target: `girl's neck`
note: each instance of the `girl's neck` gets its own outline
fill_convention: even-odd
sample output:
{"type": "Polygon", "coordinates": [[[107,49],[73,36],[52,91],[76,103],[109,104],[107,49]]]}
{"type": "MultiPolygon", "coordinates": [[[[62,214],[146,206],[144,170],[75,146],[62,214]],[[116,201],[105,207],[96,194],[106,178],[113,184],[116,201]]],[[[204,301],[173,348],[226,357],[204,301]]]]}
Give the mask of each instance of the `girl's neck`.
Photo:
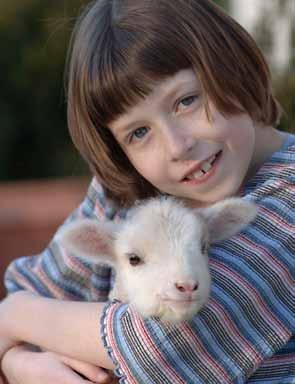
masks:
{"type": "Polygon", "coordinates": [[[265,162],[277,151],[282,147],[284,141],[284,137],[282,133],[276,129],[270,126],[257,125],[255,128],[255,144],[253,156],[245,181],[246,182],[254,176],[265,162]]]}

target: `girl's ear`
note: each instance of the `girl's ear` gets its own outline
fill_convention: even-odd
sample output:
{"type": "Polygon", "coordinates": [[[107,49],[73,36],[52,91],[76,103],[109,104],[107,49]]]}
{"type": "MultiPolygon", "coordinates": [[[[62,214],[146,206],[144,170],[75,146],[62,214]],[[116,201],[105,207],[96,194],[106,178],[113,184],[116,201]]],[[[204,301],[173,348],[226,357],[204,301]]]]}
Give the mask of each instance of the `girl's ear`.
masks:
{"type": "Polygon", "coordinates": [[[102,262],[113,266],[115,263],[115,257],[113,249],[113,245],[115,232],[118,227],[119,226],[111,222],[103,222],[101,223],[94,220],[84,219],[70,224],[61,229],[58,235],[58,239],[63,246],[71,252],[80,257],[88,260],[102,262]]]}
{"type": "Polygon", "coordinates": [[[212,243],[229,238],[238,233],[252,221],[256,217],[258,209],[256,205],[250,202],[248,202],[240,198],[228,198],[209,207],[198,209],[197,212],[201,214],[205,220],[209,229],[210,243],[212,243]]]}

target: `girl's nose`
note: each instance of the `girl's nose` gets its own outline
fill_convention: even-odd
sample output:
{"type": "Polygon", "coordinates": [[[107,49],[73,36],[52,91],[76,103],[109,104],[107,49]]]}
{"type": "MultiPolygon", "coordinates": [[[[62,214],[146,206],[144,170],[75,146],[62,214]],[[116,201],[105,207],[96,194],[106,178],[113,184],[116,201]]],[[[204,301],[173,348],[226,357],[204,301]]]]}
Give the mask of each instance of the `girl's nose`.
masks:
{"type": "Polygon", "coordinates": [[[186,131],[183,127],[175,126],[169,126],[166,132],[165,138],[167,151],[168,151],[170,159],[173,161],[176,161],[186,159],[189,153],[194,145],[194,140],[190,133],[186,131]]]}

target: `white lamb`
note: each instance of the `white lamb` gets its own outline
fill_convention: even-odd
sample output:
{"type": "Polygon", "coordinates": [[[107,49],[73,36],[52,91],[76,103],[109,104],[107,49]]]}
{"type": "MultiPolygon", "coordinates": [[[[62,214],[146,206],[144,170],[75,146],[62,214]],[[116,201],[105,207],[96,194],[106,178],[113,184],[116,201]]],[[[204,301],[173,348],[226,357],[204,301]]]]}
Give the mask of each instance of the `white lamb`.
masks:
{"type": "Polygon", "coordinates": [[[156,316],[164,321],[177,322],[191,319],[208,300],[210,292],[210,276],[208,264],[208,248],[210,244],[228,238],[242,230],[247,224],[255,218],[257,210],[256,206],[239,198],[230,198],[214,204],[207,208],[189,209],[173,198],[165,198],[161,197],[148,200],[131,209],[127,219],[118,225],[112,222],[99,222],[95,220],[85,219],[67,226],[60,235],[61,240],[68,249],[80,257],[88,259],[96,259],[98,263],[108,264],[116,270],[116,276],[114,286],[110,294],[110,299],[114,298],[132,304],[143,317],[156,316]]]}

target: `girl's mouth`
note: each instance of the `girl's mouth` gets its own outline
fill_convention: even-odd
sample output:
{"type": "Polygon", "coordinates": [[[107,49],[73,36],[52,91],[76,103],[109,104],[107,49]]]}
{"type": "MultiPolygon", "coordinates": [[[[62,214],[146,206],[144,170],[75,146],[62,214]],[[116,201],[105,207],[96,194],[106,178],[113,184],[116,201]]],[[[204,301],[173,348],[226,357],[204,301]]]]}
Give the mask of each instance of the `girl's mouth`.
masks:
{"type": "Polygon", "coordinates": [[[192,173],[183,179],[182,183],[183,182],[187,184],[198,184],[204,182],[215,173],[216,167],[219,162],[222,152],[223,151],[219,151],[218,153],[212,156],[207,160],[202,163],[200,168],[195,172],[192,173]]]}

